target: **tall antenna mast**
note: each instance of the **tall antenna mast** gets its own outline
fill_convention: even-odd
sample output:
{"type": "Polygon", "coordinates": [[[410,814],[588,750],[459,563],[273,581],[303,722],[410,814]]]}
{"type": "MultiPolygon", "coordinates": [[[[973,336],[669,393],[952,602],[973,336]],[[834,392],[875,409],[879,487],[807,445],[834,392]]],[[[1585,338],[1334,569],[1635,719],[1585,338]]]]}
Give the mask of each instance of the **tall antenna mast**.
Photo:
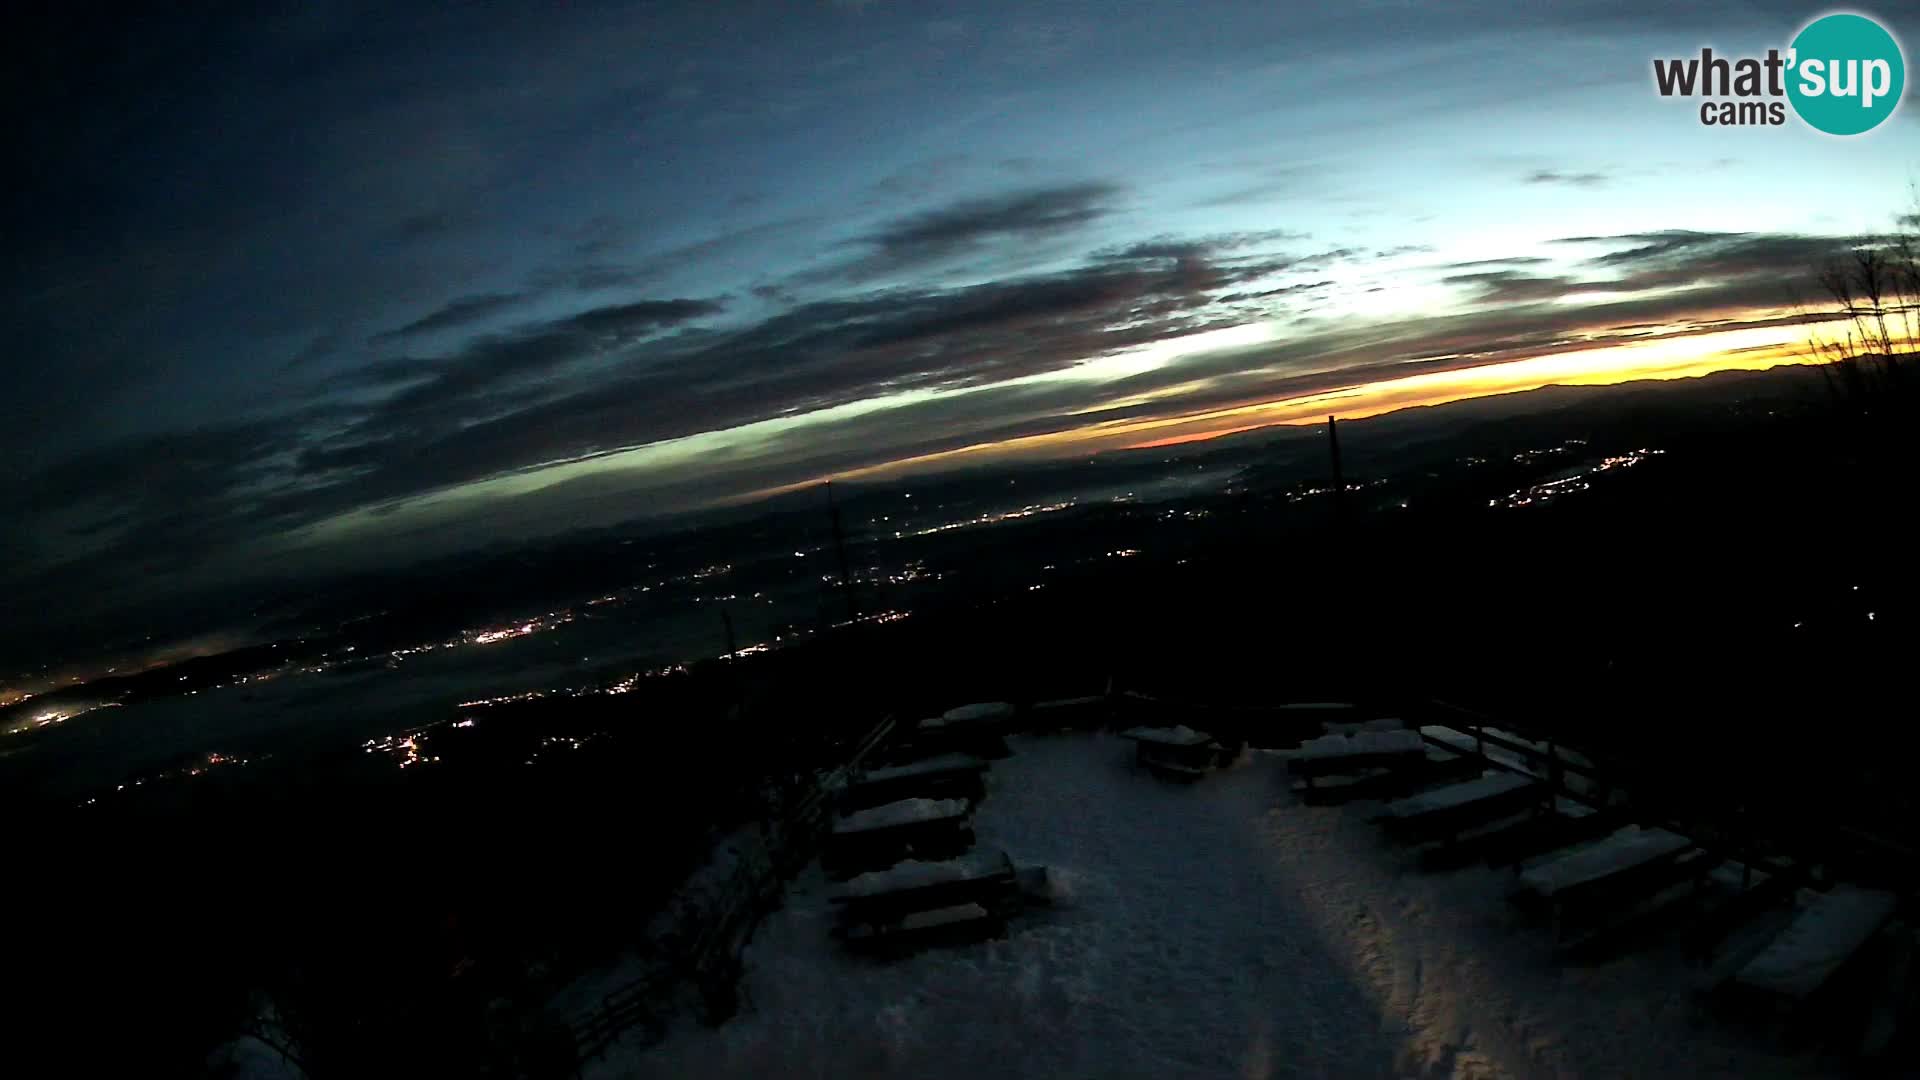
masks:
{"type": "Polygon", "coordinates": [[[1328,428],[1332,485],[1334,490],[1334,504],[1336,520],[1344,520],[1346,491],[1336,417],[1330,414],[1328,428]]]}

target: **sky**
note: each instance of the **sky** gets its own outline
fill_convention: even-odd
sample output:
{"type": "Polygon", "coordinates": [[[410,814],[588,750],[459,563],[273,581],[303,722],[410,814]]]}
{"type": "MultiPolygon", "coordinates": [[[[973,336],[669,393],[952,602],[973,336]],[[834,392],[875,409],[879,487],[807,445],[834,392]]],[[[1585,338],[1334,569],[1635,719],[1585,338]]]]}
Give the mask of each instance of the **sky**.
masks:
{"type": "MultiPolygon", "coordinates": [[[[196,14],[110,18],[76,5],[9,36],[5,100],[17,153],[3,210],[10,257],[0,262],[9,393],[0,398],[1,583],[19,619],[75,616],[167,590],[401,561],[494,541],[735,502],[823,479],[1075,455],[1541,386],[1766,366],[1797,356],[1818,263],[1912,210],[1920,107],[1904,107],[1874,133],[1841,140],[1803,126],[1706,128],[1692,103],[1654,93],[1653,58],[1764,53],[1828,8],[1781,2],[1344,3],[1310,11],[1273,3],[712,2],[703,4],[198,4],[196,14]]],[[[1920,25],[1890,6],[1872,13],[1906,41],[1920,25]]]]}

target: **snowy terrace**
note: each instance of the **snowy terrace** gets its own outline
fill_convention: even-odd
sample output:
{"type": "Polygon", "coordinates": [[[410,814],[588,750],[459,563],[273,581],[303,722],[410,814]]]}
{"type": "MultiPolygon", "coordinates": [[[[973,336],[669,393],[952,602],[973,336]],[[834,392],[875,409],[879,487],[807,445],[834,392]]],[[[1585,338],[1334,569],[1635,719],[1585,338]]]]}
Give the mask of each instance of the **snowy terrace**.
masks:
{"type": "Polygon", "coordinates": [[[809,868],[747,948],[744,1011],[716,1029],[678,1020],[662,1045],[622,1042],[586,1067],[586,1077],[1111,1077],[1168,1080],[1207,1077],[1784,1077],[1824,1075],[1814,1058],[1778,1056],[1739,1028],[1705,1021],[1693,999],[1694,975],[1674,946],[1654,945],[1593,968],[1557,963],[1547,937],[1518,925],[1505,899],[1514,873],[1479,867],[1428,875],[1366,823],[1375,806],[1313,807],[1294,801],[1277,754],[1255,753],[1191,786],[1164,783],[1132,765],[1133,745],[1112,735],[1014,736],[1014,756],[996,764],[975,821],[981,848],[1050,867],[1058,894],[1054,907],[1016,918],[1004,939],[879,963],[848,956],[831,935],[834,888],[809,868]]]}

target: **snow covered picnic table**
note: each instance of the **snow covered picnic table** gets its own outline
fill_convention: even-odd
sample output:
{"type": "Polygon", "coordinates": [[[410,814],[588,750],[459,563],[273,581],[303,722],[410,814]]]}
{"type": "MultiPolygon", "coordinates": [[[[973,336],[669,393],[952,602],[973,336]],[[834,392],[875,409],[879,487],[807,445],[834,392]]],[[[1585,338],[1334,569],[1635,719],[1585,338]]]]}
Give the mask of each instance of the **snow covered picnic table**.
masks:
{"type": "Polygon", "coordinates": [[[1153,743],[1166,746],[1181,747],[1203,746],[1214,741],[1211,735],[1183,725],[1178,725],[1171,727],[1136,727],[1121,733],[1123,737],[1142,743],[1153,743]]]}
{"type": "Polygon", "coordinates": [[[1390,730],[1360,730],[1349,733],[1326,735],[1303,742],[1296,757],[1300,759],[1320,760],[1372,755],[1402,753],[1424,753],[1427,745],[1418,732],[1401,728],[1390,730]]]}
{"type": "Polygon", "coordinates": [[[1109,703],[1108,695],[1095,694],[1072,697],[1042,700],[1032,703],[1031,710],[1037,712],[1072,709],[1091,708],[1109,703]]]}
{"type": "Polygon", "coordinates": [[[911,951],[917,944],[973,942],[1004,933],[1004,917],[981,904],[968,902],[908,914],[897,923],[885,925],[857,924],[846,928],[843,940],[852,950],[885,952],[893,950],[911,951]]]}
{"type": "Polygon", "coordinates": [[[940,799],[910,798],[864,810],[848,816],[835,824],[832,831],[838,837],[964,817],[970,807],[964,799],[940,799]]]}
{"type": "Polygon", "coordinates": [[[886,868],[908,857],[941,859],[963,854],[972,845],[972,802],[964,798],[908,798],[852,813],[834,824],[821,850],[822,867],[836,880],[855,873],[886,868]]]}
{"type": "Polygon", "coordinates": [[[935,929],[960,923],[985,919],[990,914],[982,905],[968,903],[912,914],[904,920],[901,928],[907,931],[935,929]]]}
{"type": "Polygon", "coordinates": [[[1576,889],[1603,881],[1661,860],[1675,857],[1694,846],[1690,839],[1663,829],[1628,826],[1600,839],[1521,872],[1521,883],[1524,889],[1544,898],[1552,898],[1576,889]]]}
{"type": "Polygon", "coordinates": [[[1000,911],[1017,886],[1016,870],[1010,857],[1003,851],[993,850],[940,861],[906,860],[888,869],[859,874],[828,899],[839,911],[839,926],[901,927],[918,913],[972,902],[1000,911]]]}
{"type": "Polygon", "coordinates": [[[1533,789],[1537,784],[1532,778],[1509,772],[1489,772],[1476,779],[1443,787],[1390,802],[1382,808],[1382,815],[1396,823],[1409,823],[1489,803],[1508,804],[1521,793],[1533,789]]]}
{"type": "Polygon", "coordinates": [[[870,770],[857,780],[854,784],[881,784],[945,773],[978,772],[989,768],[989,763],[973,755],[957,752],[949,752],[917,761],[870,770]]]}
{"type": "Polygon", "coordinates": [[[1010,857],[1002,850],[976,852],[957,859],[937,861],[906,861],[888,869],[862,874],[850,880],[830,901],[842,904],[879,896],[929,888],[934,886],[1002,877],[1011,878],[1014,869],[1010,857]]]}
{"type": "Polygon", "coordinates": [[[851,814],[910,798],[937,800],[961,799],[975,804],[986,795],[984,775],[991,766],[980,756],[957,751],[949,751],[917,760],[873,769],[847,783],[837,794],[836,803],[843,814],[851,814]]]}
{"type": "Polygon", "coordinates": [[[1886,924],[1897,906],[1897,898],[1889,892],[1842,885],[1815,897],[1777,938],[1735,974],[1734,981],[1743,986],[1801,1000],[1816,990],[1886,924]]]}
{"type": "Polygon", "coordinates": [[[1038,728],[1085,727],[1096,726],[1110,713],[1113,703],[1109,695],[1100,694],[1036,701],[1029,706],[1027,714],[1030,726],[1038,728]]]}
{"type": "Polygon", "coordinates": [[[1545,779],[1551,771],[1559,771],[1559,783],[1571,794],[1592,800],[1594,796],[1606,794],[1596,784],[1590,773],[1593,764],[1589,758],[1575,750],[1543,740],[1531,739],[1511,731],[1493,727],[1477,729],[1484,739],[1474,732],[1443,725],[1427,725],[1420,728],[1420,734],[1430,742],[1446,746],[1462,753],[1481,753],[1491,762],[1510,770],[1545,779]],[[1558,770],[1550,770],[1548,762],[1558,762],[1558,770]]]}
{"type": "Polygon", "coordinates": [[[959,752],[990,759],[1004,758],[1008,752],[1003,735],[1015,715],[1015,706],[1004,702],[988,702],[959,706],[919,720],[897,740],[895,749],[927,756],[952,752],[959,752]]]}
{"type": "Polygon", "coordinates": [[[1323,734],[1348,736],[1368,732],[1388,732],[1405,729],[1405,724],[1400,718],[1386,717],[1362,721],[1347,722],[1333,721],[1322,721],[1323,734]]]}
{"type": "Polygon", "coordinates": [[[1317,776],[1426,761],[1429,746],[1418,732],[1405,729],[1387,731],[1361,730],[1343,734],[1331,734],[1303,741],[1288,762],[1288,772],[1307,778],[1309,784],[1317,776]]]}
{"type": "Polygon", "coordinates": [[[925,718],[918,723],[920,728],[936,728],[957,725],[973,725],[998,723],[1011,718],[1015,711],[1013,704],[1003,702],[985,702],[958,706],[947,710],[939,716],[925,718]]]}
{"type": "Polygon", "coordinates": [[[1238,752],[1238,747],[1226,748],[1210,733],[1196,730],[1185,725],[1176,725],[1169,727],[1141,726],[1122,732],[1122,737],[1135,742],[1137,762],[1163,775],[1186,780],[1197,779],[1238,752]]]}

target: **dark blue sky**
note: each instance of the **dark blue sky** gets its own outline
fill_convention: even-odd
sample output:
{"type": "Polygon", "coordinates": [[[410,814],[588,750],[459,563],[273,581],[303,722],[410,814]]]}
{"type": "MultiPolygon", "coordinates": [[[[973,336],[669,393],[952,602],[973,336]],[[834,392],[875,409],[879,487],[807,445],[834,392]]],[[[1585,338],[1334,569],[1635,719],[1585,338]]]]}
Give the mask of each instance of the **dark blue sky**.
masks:
{"type": "Polygon", "coordinates": [[[1363,0],[1305,12],[1270,3],[866,3],[239,6],[119,23],[80,10],[17,35],[5,76],[18,160],[5,212],[12,253],[0,275],[8,375],[0,557],[12,595],[75,612],[134,593],[432,553],[475,542],[684,509],[837,475],[1072,453],[1561,381],[1682,373],[1785,356],[1792,288],[1841,238],[1886,228],[1907,204],[1920,123],[1911,107],[1870,136],[1833,140],[1801,126],[1716,130],[1651,90],[1652,58],[1782,46],[1819,8],[1783,3],[1425,4],[1363,0]]]}

